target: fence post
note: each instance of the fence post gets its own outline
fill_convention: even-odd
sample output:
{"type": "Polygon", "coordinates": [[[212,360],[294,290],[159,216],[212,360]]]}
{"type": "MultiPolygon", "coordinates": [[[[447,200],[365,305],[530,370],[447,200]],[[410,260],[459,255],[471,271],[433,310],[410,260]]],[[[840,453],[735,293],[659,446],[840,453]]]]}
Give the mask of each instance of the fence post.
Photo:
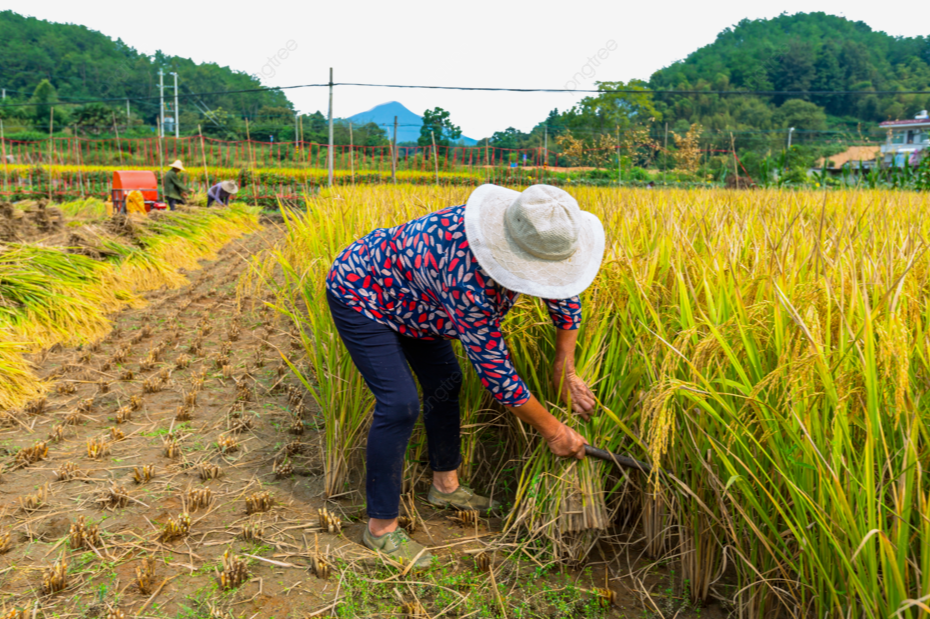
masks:
{"type": "MultiPolygon", "coordinates": [[[[163,144],[160,138],[156,137],[156,145],[158,150],[160,171],[163,175],[164,159],[163,144]]],[[[161,133],[161,120],[160,117],[157,121],[157,133],[161,133]]]]}
{"type": "Polygon", "coordinates": [[[433,130],[431,130],[432,150],[432,154],[434,161],[435,176],[436,180],[436,184],[439,185],[438,159],[438,154],[436,149],[436,145],[435,138],[433,130]]]}
{"type": "Polygon", "coordinates": [[[617,138],[618,142],[617,146],[618,166],[618,187],[622,186],[622,160],[620,135],[620,128],[617,124],[617,138]]]}
{"type": "Polygon", "coordinates": [[[333,132],[333,69],[330,67],[329,76],[329,117],[328,121],[329,127],[328,156],[328,183],[329,187],[333,187],[333,147],[334,143],[333,132]]]}
{"type": "Polygon", "coordinates": [[[396,186],[397,151],[397,140],[398,118],[396,115],[394,118],[394,124],[393,137],[391,145],[392,173],[392,181],[396,186]]]}
{"type": "Polygon", "coordinates": [[[209,178],[207,165],[205,151],[204,139],[202,133],[202,128],[200,124],[198,124],[198,132],[200,140],[202,156],[202,161],[204,172],[204,180],[206,185],[206,189],[208,192],[211,186],[209,178]]]}
{"type": "Polygon", "coordinates": [[[735,142],[732,131],[730,133],[730,137],[732,154],[733,156],[736,187],[738,189],[740,188],[739,175],[737,159],[735,148],[735,142]]]}
{"type": "Polygon", "coordinates": [[[4,127],[2,119],[0,119],[0,150],[2,150],[2,154],[4,169],[4,192],[9,193],[8,180],[8,162],[6,153],[4,127]]]}
{"type": "Polygon", "coordinates": [[[84,187],[83,185],[82,166],[81,155],[79,138],[75,135],[75,143],[78,153],[78,170],[79,182],[81,193],[82,201],[85,197],[84,187]]]}
{"type": "Polygon", "coordinates": [[[121,144],[115,113],[113,115],[113,122],[117,140],[118,148],[120,162],[121,164],[123,159],[122,155],[121,144]]]}
{"type": "Polygon", "coordinates": [[[50,106],[49,153],[48,169],[49,183],[49,187],[48,198],[49,202],[52,202],[53,169],[54,159],[53,124],[54,114],[54,107],[50,106]]]}
{"type": "Polygon", "coordinates": [[[252,154],[252,148],[250,135],[249,120],[250,119],[246,118],[246,127],[248,148],[249,152],[250,174],[250,181],[253,188],[252,192],[253,196],[253,207],[257,206],[257,201],[256,188],[257,186],[254,174],[254,162],[252,154]]]}
{"type": "Polygon", "coordinates": [[[351,177],[351,181],[353,185],[355,184],[354,177],[354,146],[353,131],[352,122],[349,122],[350,151],[350,159],[351,177]]]}

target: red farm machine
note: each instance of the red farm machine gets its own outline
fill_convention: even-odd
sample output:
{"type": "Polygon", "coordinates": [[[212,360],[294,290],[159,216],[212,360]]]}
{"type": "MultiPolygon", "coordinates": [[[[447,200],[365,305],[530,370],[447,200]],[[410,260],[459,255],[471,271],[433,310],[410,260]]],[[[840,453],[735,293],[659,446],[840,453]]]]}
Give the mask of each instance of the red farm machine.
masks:
{"type": "Polygon", "coordinates": [[[143,204],[145,213],[155,210],[165,210],[168,206],[159,200],[158,182],[154,172],[142,170],[125,170],[121,171],[114,171],[110,198],[114,214],[139,211],[143,204]],[[141,201],[138,195],[132,196],[133,192],[138,192],[141,196],[141,201]],[[139,206],[135,209],[131,208],[133,202],[139,206]]]}

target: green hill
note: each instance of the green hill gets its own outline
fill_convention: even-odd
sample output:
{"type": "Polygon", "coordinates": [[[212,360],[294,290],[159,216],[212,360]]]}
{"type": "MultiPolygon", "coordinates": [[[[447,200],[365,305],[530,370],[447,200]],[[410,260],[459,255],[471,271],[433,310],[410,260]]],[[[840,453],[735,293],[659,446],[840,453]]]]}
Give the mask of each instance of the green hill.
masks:
{"type": "MultiPolygon", "coordinates": [[[[821,13],[803,13],[766,20],[744,20],[720,33],[714,42],[692,53],[685,59],[654,73],[648,83],[652,89],[762,90],[766,91],[919,90],[930,88],[930,37],[895,37],[871,29],[867,24],[821,13]]],[[[738,128],[775,129],[785,125],[785,113],[778,114],[787,97],[709,97],[677,97],[658,101],[657,109],[670,124],[680,120],[700,122],[707,128],[738,128]]],[[[811,95],[799,99],[822,108],[823,116],[811,107],[802,122],[805,129],[824,129],[827,125],[869,123],[911,116],[930,105],[930,95],[867,96],[857,95],[811,95]]],[[[796,112],[805,108],[794,103],[796,112]]]]}
{"type": "MultiPolygon", "coordinates": [[[[198,64],[188,59],[157,53],[150,58],[122,42],[80,25],[54,23],[21,15],[8,10],[0,12],[0,86],[7,90],[6,104],[29,102],[42,80],[48,80],[58,101],[71,103],[96,99],[113,99],[158,96],[158,70],[178,73],[180,78],[179,94],[239,90],[262,87],[258,80],[242,72],[214,64],[198,64]]],[[[292,106],[282,92],[266,92],[212,95],[181,100],[181,126],[192,130],[200,122],[223,134],[240,117],[260,118],[264,115],[292,115],[292,106]],[[219,110],[212,118],[208,112],[219,110]]],[[[72,105],[61,105],[62,124],[75,123],[82,119],[91,130],[113,114],[122,115],[121,123],[125,122],[125,102],[112,102],[103,111],[97,103],[85,110],[72,105]]],[[[0,106],[0,116],[8,119],[8,126],[20,121],[20,127],[47,127],[48,119],[32,119],[30,115],[37,116],[35,107],[17,108],[0,106]]],[[[158,99],[131,101],[131,114],[138,123],[152,125],[158,115],[158,99]]],[[[165,84],[170,85],[172,77],[166,74],[165,84]]]]}

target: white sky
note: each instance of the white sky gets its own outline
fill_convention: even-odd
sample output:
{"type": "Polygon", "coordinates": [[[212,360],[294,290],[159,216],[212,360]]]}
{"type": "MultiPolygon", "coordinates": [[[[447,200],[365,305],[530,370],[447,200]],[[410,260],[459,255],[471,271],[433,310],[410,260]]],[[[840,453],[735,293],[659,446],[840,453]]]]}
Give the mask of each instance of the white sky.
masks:
{"type": "MultiPolygon", "coordinates": [[[[329,66],[334,68],[335,82],[502,87],[563,88],[611,40],[617,46],[577,87],[592,88],[594,80],[648,79],[651,73],[714,41],[718,32],[744,18],[771,18],[783,12],[827,12],[866,22],[873,28],[897,36],[930,35],[930,3],[883,4],[868,0],[837,2],[786,0],[765,3],[728,0],[708,3],[691,1],[631,2],[577,0],[573,2],[515,2],[476,0],[470,2],[414,1],[245,2],[240,0],[165,2],[42,0],[0,0],[0,8],[49,20],[82,24],[125,42],[147,55],[157,50],[203,62],[214,62],[253,74],[274,74],[261,81],[274,86],[327,82],[329,66]],[[269,58],[290,42],[294,51],[276,67],[265,68],[269,58]]],[[[581,95],[565,93],[499,93],[342,87],[335,90],[334,114],[342,118],[394,99],[420,115],[427,107],[443,106],[468,137],[480,138],[510,126],[527,131],[553,108],[568,109],[581,95]]],[[[286,91],[300,112],[326,111],[327,97],[325,88],[286,91]]]]}

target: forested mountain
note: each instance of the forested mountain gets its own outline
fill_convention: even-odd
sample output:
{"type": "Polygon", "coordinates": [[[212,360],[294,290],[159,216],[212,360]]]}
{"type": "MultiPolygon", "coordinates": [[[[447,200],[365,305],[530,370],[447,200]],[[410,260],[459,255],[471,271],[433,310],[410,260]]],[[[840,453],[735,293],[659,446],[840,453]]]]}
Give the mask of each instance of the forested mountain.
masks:
{"type": "MultiPolygon", "coordinates": [[[[599,93],[566,110],[554,110],[528,133],[510,127],[478,141],[502,148],[538,148],[544,144],[564,155],[560,161],[607,166],[617,144],[635,166],[677,165],[674,153],[681,149],[723,154],[735,146],[746,166],[786,151],[787,128],[794,127],[792,149],[801,149],[793,160],[798,166],[844,150],[848,145],[882,141],[879,121],[908,118],[930,106],[930,37],[901,38],[872,30],[867,24],[821,13],[804,13],[763,20],[745,20],[719,34],[714,42],[643,80],[598,82],[599,93]],[[720,95],[710,91],[924,91],[928,94],[805,94],[796,96],[720,95]],[[663,90],[699,90],[708,94],[680,95],[662,94],[663,90]]],[[[232,69],[161,54],[145,56],[125,44],[82,26],[52,23],[6,11],[0,12],[0,87],[7,88],[6,106],[0,105],[8,136],[47,132],[50,109],[54,109],[55,127],[85,135],[110,132],[116,126],[130,134],[150,135],[158,112],[157,98],[131,101],[131,117],[126,119],[124,101],[63,105],[87,100],[157,97],[158,69],[181,74],[181,94],[235,91],[260,87],[258,79],[232,69]]],[[[245,138],[244,119],[249,119],[253,139],[285,141],[295,140],[294,108],[282,92],[265,92],[206,95],[181,100],[181,132],[190,135],[201,124],[206,134],[231,139],[245,138]]],[[[329,138],[326,120],[320,112],[304,115],[298,124],[304,141],[324,142],[329,138]]],[[[375,123],[355,124],[352,140],[359,145],[385,145],[389,133],[375,123]]],[[[335,142],[349,142],[348,120],[336,121],[335,142]]]]}
{"type": "MultiPolygon", "coordinates": [[[[647,84],[652,89],[816,91],[923,90],[930,88],[930,37],[903,38],[872,30],[867,24],[821,13],[781,15],[771,20],[745,20],[719,34],[713,43],[690,54],[686,59],[654,73],[647,84]]],[[[669,98],[657,97],[656,108],[669,123],[683,120],[702,123],[707,128],[736,128],[743,126],[759,129],[774,129],[784,125],[786,113],[778,114],[787,97],[745,97],[690,96],[669,98]]],[[[824,115],[811,114],[806,129],[822,129],[829,125],[871,123],[911,116],[930,104],[930,95],[811,95],[799,98],[820,107],[824,115]]]]}
{"type": "MultiPolygon", "coordinates": [[[[158,96],[158,69],[180,74],[180,94],[240,90],[262,87],[260,82],[247,74],[214,64],[198,64],[188,59],[165,55],[160,52],[152,57],[141,54],[121,41],[79,25],[54,23],[21,15],[8,10],[0,12],[0,86],[6,89],[6,103],[29,102],[41,82],[46,79],[53,89],[46,94],[60,102],[158,96]]],[[[213,95],[181,100],[182,126],[195,127],[198,121],[222,133],[222,126],[229,124],[228,116],[260,118],[263,108],[293,115],[292,106],[283,93],[272,91],[251,93],[213,95]],[[206,117],[210,111],[218,111],[213,121],[206,117]]],[[[153,124],[158,114],[158,98],[131,102],[131,114],[146,124],[153,124]]],[[[125,103],[113,102],[109,113],[96,104],[83,111],[90,125],[111,113],[125,114],[125,103]]],[[[8,108],[0,108],[0,116],[29,122],[28,115],[35,112],[35,108],[8,108]]],[[[60,121],[67,122],[82,118],[82,108],[62,105],[60,121]]],[[[48,125],[46,118],[34,124],[39,127],[48,125]]],[[[165,75],[166,86],[172,84],[172,76],[165,75]]]]}
{"type": "Polygon", "coordinates": [[[729,164],[726,155],[735,146],[743,166],[759,174],[764,162],[786,157],[779,165],[796,167],[799,176],[820,157],[836,154],[855,144],[874,144],[886,139],[880,121],[910,118],[930,106],[930,37],[901,38],[872,30],[867,24],[821,13],[804,13],[763,20],[745,20],[719,34],[715,41],[644,80],[598,82],[599,95],[586,97],[569,110],[554,110],[528,134],[509,127],[488,138],[492,147],[525,148],[541,146],[546,135],[550,146],[562,153],[561,161],[603,166],[617,158],[605,156],[619,143],[621,152],[637,166],[682,166],[683,152],[690,152],[688,168],[694,169],[702,162],[718,168],[729,164]],[[807,94],[794,95],[714,94],[710,91],[857,91],[861,94],[807,94]],[[864,94],[860,91],[925,91],[918,94],[864,94]],[[707,94],[662,94],[664,90],[707,91],[707,94]],[[793,127],[790,158],[786,158],[788,129],[793,127]]]}

